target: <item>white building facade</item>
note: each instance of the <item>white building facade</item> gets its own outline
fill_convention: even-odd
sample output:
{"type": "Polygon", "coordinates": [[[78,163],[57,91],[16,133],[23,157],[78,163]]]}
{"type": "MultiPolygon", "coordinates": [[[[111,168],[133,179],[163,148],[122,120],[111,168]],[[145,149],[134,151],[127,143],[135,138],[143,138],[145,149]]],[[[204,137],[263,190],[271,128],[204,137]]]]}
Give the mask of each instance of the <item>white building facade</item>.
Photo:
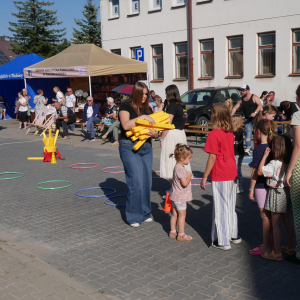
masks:
{"type": "MultiPolygon", "coordinates": [[[[259,95],[264,91],[275,91],[276,97],[282,100],[295,101],[295,91],[300,82],[300,0],[192,0],[193,72],[193,79],[194,88],[226,86],[240,86],[245,83],[249,85],[252,93],[259,95]]],[[[114,52],[126,57],[135,58],[135,48],[144,48],[144,58],[148,65],[148,72],[151,89],[164,98],[164,89],[171,84],[176,84],[183,95],[188,89],[188,78],[187,9],[186,0],[100,0],[101,23],[102,29],[102,46],[105,50],[114,52]]]]}

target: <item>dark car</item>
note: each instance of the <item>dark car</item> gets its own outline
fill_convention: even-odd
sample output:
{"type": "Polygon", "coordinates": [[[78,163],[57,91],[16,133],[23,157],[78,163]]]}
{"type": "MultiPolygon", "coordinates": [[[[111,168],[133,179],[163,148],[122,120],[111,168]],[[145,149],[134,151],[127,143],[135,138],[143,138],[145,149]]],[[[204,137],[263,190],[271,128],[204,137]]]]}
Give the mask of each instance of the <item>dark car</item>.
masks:
{"type": "MultiPolygon", "coordinates": [[[[207,124],[211,119],[211,112],[213,104],[225,101],[225,98],[230,97],[233,101],[233,107],[237,102],[238,100],[242,100],[241,99],[240,87],[207,87],[205,88],[195,89],[187,92],[181,96],[181,100],[185,103],[187,112],[186,124],[187,122],[191,125],[198,125],[207,126],[207,124]]],[[[242,111],[240,107],[236,113],[242,115],[242,111]]]]}

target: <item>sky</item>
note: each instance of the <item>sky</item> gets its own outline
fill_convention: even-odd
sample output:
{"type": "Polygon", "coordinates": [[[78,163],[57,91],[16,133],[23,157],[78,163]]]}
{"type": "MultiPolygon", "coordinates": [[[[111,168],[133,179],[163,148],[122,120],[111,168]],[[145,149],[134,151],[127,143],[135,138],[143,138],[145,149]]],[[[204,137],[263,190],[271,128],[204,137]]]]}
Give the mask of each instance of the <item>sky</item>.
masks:
{"type": "MultiPolygon", "coordinates": [[[[87,0],[61,0],[57,1],[53,0],[53,1],[49,0],[50,2],[54,2],[54,5],[50,7],[45,7],[49,9],[57,10],[57,15],[58,21],[63,21],[59,28],[66,28],[66,37],[69,41],[73,37],[72,33],[73,31],[73,27],[77,28],[77,25],[75,25],[74,18],[80,19],[83,18],[82,11],[87,0]]],[[[12,0],[1,0],[0,21],[0,36],[11,36],[12,32],[8,30],[9,25],[8,21],[14,21],[17,19],[10,14],[13,12],[17,13],[17,11],[12,0]]],[[[94,2],[98,7],[100,3],[99,0],[94,0],[94,2]]],[[[98,21],[100,21],[100,9],[98,12],[98,21]]],[[[20,1],[26,1],[24,0],[17,0],[20,1]]]]}

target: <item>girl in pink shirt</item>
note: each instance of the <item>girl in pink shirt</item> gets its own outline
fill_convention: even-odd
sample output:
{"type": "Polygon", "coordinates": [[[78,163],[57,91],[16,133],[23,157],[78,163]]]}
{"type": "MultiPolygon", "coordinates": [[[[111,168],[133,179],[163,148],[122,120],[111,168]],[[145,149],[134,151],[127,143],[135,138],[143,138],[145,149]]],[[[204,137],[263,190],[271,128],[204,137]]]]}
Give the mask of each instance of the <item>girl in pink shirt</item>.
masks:
{"type": "Polygon", "coordinates": [[[191,184],[191,180],[192,174],[184,167],[190,163],[193,151],[190,147],[184,144],[177,143],[174,154],[170,154],[170,157],[174,155],[177,163],[176,164],[173,172],[172,187],[170,194],[170,199],[173,205],[173,209],[170,223],[171,225],[171,230],[169,236],[171,238],[177,238],[178,241],[189,241],[193,239],[192,237],[184,233],[186,214],[186,209],[187,205],[186,202],[192,200],[191,184]],[[176,229],[178,223],[178,235],[176,229]]]}

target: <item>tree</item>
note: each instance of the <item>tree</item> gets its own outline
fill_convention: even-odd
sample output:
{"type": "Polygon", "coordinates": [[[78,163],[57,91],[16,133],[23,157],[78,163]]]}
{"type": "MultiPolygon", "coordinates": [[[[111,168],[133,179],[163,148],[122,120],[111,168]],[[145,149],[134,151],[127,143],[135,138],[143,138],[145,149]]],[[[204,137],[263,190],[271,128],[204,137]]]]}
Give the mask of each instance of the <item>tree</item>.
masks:
{"type": "Polygon", "coordinates": [[[100,25],[101,23],[97,21],[97,18],[99,7],[97,7],[93,4],[92,0],[87,0],[87,2],[84,6],[83,15],[85,19],[74,19],[76,24],[80,27],[80,30],[73,28],[73,36],[72,43],[79,44],[84,44],[91,43],[101,47],[101,29],[100,25]]]}
{"type": "Polygon", "coordinates": [[[56,53],[58,48],[61,49],[61,45],[65,45],[64,41],[64,37],[66,33],[66,29],[56,29],[52,28],[63,24],[59,22],[56,16],[57,11],[47,9],[47,7],[51,7],[55,2],[32,0],[23,0],[19,1],[14,1],[15,6],[19,13],[11,13],[18,19],[17,22],[9,22],[10,26],[8,29],[13,33],[13,36],[9,38],[17,43],[12,45],[12,51],[17,54],[24,53],[24,45],[27,53],[35,53],[45,58],[49,57],[56,53]]]}

